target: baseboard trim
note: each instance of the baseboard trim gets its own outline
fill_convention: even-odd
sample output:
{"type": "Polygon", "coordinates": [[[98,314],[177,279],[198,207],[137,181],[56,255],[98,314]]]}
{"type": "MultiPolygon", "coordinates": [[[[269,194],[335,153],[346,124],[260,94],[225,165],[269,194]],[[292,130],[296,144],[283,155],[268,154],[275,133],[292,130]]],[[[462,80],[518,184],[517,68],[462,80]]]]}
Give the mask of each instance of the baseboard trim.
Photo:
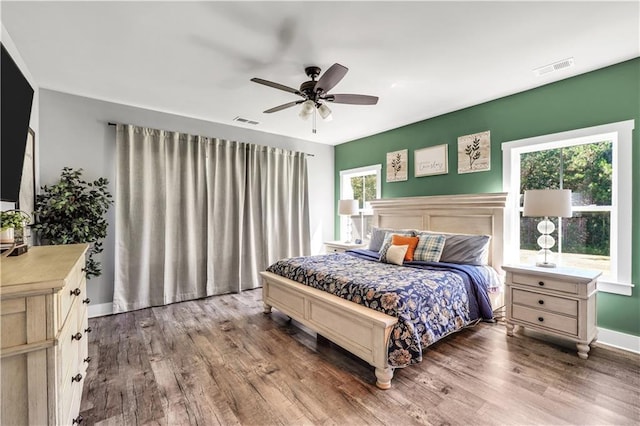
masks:
{"type": "Polygon", "coordinates": [[[598,334],[597,343],[640,354],[640,336],[636,336],[598,327],[598,334]]]}
{"type": "Polygon", "coordinates": [[[88,307],[88,317],[91,318],[104,316],[113,314],[113,307],[112,303],[104,303],[102,304],[98,304],[92,305],[91,303],[88,307]]]}

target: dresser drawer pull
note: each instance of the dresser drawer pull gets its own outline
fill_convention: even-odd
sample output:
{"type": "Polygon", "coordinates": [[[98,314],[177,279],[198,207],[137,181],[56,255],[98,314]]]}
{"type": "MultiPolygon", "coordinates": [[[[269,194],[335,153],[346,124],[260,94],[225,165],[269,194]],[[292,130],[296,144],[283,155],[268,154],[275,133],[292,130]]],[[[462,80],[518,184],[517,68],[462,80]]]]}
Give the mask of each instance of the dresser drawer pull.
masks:
{"type": "Polygon", "coordinates": [[[92,329],[93,328],[89,327],[84,330],[86,334],[87,333],[91,333],[92,331],[92,329]]]}
{"type": "Polygon", "coordinates": [[[539,286],[543,286],[546,284],[542,281],[539,281],[538,284],[539,286]]]}
{"type": "Polygon", "coordinates": [[[542,317],[538,317],[538,321],[541,322],[545,321],[544,320],[544,318],[542,317]]]}
{"type": "Polygon", "coordinates": [[[79,332],[71,336],[71,339],[74,340],[80,340],[82,338],[82,334],[79,332]]]}
{"type": "Polygon", "coordinates": [[[83,300],[82,303],[89,304],[91,302],[90,299],[91,298],[87,298],[83,300]]]}
{"type": "Polygon", "coordinates": [[[89,363],[91,362],[92,358],[90,357],[86,357],[83,361],[88,364],[89,363]]]}
{"type": "Polygon", "coordinates": [[[78,415],[77,417],[72,420],[72,424],[81,424],[83,421],[84,420],[82,415],[78,415]]]}
{"type": "Polygon", "coordinates": [[[82,293],[81,292],[80,288],[75,288],[75,289],[70,291],[71,295],[78,296],[82,293]]]}
{"type": "Polygon", "coordinates": [[[538,300],[538,302],[540,305],[544,305],[544,300],[538,300]]]}
{"type": "Polygon", "coordinates": [[[82,374],[78,373],[77,375],[72,377],[71,379],[72,383],[75,382],[79,382],[81,381],[83,377],[82,374]]]}

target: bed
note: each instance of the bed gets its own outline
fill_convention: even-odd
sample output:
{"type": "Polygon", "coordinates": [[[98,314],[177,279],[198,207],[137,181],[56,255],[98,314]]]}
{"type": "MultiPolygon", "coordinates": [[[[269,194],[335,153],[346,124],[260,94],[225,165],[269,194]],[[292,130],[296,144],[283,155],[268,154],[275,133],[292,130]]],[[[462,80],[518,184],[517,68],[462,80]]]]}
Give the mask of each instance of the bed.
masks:
{"type": "MultiPolygon", "coordinates": [[[[475,286],[469,278],[452,278],[451,274],[462,277],[474,275],[468,272],[443,272],[439,270],[464,269],[464,265],[435,264],[415,265],[411,262],[401,266],[381,264],[373,259],[375,253],[364,250],[356,250],[351,253],[289,259],[285,262],[277,262],[261,273],[263,280],[263,300],[265,313],[270,313],[273,307],[347,350],[375,367],[376,385],[382,389],[390,388],[394,370],[421,361],[423,349],[441,338],[491,314],[491,309],[501,305],[500,293],[494,292],[489,295],[489,311],[479,303],[473,316],[469,289],[475,286]],[[408,305],[408,300],[392,306],[398,297],[402,300],[402,289],[412,297],[425,290],[415,291],[413,285],[423,280],[424,269],[431,271],[429,280],[437,281],[424,297],[437,300],[438,295],[447,294],[448,302],[436,302],[443,306],[449,306],[443,326],[432,332],[412,336],[414,331],[423,327],[420,319],[430,314],[400,312],[391,308],[408,305]],[[376,310],[362,300],[371,289],[355,290],[354,282],[359,280],[363,286],[369,283],[378,289],[384,287],[384,291],[369,300],[379,305],[376,310]],[[388,296],[387,285],[401,290],[400,296],[388,296]],[[338,275],[343,270],[357,273],[346,277],[338,275]],[[461,294],[459,288],[464,288],[467,295],[461,294]]],[[[507,193],[414,197],[376,200],[372,202],[374,227],[388,229],[410,229],[422,231],[490,236],[486,262],[502,277],[504,210],[507,193]]],[[[410,303],[422,305],[421,299],[413,299],[410,303]]]]}

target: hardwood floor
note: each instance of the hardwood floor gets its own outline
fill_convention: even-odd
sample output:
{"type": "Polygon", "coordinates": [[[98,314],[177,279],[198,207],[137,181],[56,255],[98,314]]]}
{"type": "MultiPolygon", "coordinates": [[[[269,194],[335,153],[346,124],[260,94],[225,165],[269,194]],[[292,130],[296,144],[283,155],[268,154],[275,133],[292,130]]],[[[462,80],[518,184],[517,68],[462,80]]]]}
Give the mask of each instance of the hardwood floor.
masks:
{"type": "Polygon", "coordinates": [[[92,358],[84,386],[81,413],[88,424],[113,425],[270,425],[274,424],[379,425],[433,424],[437,425],[564,424],[620,425],[640,423],[640,355],[594,345],[588,360],[579,360],[572,345],[558,346],[521,334],[508,338],[502,324],[481,324],[448,337],[426,350],[423,363],[396,371],[390,391],[376,389],[373,368],[324,339],[306,332],[277,311],[268,316],[262,313],[261,290],[237,293],[89,320],[92,330],[89,351],[92,358]]]}

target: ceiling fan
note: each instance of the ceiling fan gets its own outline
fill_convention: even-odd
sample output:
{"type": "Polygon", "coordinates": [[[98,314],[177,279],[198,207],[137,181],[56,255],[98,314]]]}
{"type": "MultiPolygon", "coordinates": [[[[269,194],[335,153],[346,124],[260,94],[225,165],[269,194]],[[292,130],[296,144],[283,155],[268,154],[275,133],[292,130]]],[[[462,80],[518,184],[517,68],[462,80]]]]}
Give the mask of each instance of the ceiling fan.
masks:
{"type": "Polygon", "coordinates": [[[301,96],[302,99],[290,102],[265,110],[264,113],[271,113],[283,110],[297,105],[302,104],[299,116],[306,120],[312,115],[314,119],[313,129],[313,133],[316,133],[315,119],[315,111],[317,110],[321,117],[329,122],[332,118],[331,111],[326,104],[328,102],[357,105],[375,105],[378,101],[378,97],[374,96],[357,94],[329,94],[328,92],[343,79],[349,69],[341,64],[335,63],[316,81],[321,71],[320,67],[314,66],[305,67],[305,73],[311,80],[304,82],[300,85],[300,89],[295,89],[291,87],[259,78],[252,78],[251,81],[301,96]]]}

